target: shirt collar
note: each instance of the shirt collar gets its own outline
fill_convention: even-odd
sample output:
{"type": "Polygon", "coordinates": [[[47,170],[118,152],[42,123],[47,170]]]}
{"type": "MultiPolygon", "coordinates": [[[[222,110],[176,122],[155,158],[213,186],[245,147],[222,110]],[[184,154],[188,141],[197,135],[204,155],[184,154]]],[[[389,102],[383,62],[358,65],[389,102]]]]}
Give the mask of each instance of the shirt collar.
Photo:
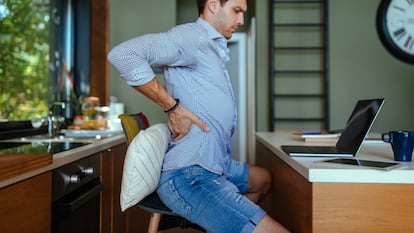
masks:
{"type": "Polygon", "coordinates": [[[214,40],[215,39],[224,38],[223,35],[222,35],[213,27],[206,21],[200,18],[198,18],[196,22],[197,23],[203,27],[203,28],[207,30],[208,34],[210,39],[214,40]]]}

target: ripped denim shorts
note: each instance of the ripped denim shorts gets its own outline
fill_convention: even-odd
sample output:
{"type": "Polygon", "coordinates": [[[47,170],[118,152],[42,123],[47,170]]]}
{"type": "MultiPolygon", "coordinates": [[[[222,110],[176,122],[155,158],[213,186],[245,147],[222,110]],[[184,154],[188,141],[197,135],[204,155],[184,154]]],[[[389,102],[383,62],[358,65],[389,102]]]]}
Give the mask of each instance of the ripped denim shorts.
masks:
{"type": "Polygon", "coordinates": [[[263,219],[266,214],[260,207],[243,195],[247,190],[248,176],[249,168],[247,164],[236,161],[230,161],[225,174],[232,174],[230,175],[219,175],[211,172],[200,166],[192,166],[181,169],[163,172],[160,179],[159,186],[157,191],[164,204],[179,215],[200,226],[212,233],[227,233],[252,232],[258,223],[263,219]]]}

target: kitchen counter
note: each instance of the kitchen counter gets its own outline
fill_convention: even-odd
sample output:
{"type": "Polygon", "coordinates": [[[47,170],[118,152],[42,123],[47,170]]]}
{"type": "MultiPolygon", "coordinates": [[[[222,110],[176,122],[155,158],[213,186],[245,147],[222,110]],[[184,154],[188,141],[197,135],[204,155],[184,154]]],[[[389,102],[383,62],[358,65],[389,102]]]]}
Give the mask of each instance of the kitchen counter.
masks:
{"type": "MultiPolygon", "coordinates": [[[[50,155],[51,157],[51,161],[40,167],[29,171],[14,175],[0,180],[0,188],[2,188],[18,182],[22,181],[51,170],[83,158],[102,151],[107,150],[117,145],[124,143],[125,139],[123,134],[119,134],[113,136],[101,139],[93,139],[87,140],[88,144],[68,150],[50,155]]],[[[40,156],[47,156],[45,155],[37,155],[40,156]]],[[[35,154],[30,156],[36,156],[35,154]]]]}

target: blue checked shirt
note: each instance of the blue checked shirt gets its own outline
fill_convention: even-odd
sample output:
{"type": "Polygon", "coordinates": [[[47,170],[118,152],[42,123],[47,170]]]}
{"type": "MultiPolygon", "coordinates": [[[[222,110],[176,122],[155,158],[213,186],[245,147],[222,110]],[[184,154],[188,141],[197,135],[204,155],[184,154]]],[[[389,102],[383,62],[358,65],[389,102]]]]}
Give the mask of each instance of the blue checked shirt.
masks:
{"type": "Polygon", "coordinates": [[[119,72],[121,76],[129,85],[136,86],[142,85],[153,79],[155,75],[151,68],[153,64],[163,65],[167,91],[174,98],[179,98],[181,105],[196,114],[200,119],[208,124],[211,132],[204,132],[198,127],[193,125],[188,134],[182,139],[177,142],[172,142],[165,156],[163,166],[164,171],[182,168],[193,165],[199,165],[212,172],[222,174],[230,157],[231,138],[235,129],[237,118],[236,102],[229,75],[226,68],[226,64],[229,60],[227,41],[224,37],[205,21],[199,18],[196,22],[177,26],[165,33],[149,34],[137,37],[122,43],[111,50],[108,56],[109,61],[119,72]]]}

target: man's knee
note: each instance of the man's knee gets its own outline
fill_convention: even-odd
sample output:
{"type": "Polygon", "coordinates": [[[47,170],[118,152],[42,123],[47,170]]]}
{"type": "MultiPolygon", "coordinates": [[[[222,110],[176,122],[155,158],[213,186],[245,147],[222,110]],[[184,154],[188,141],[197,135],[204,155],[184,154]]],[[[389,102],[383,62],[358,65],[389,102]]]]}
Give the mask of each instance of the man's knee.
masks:
{"type": "Polygon", "coordinates": [[[272,176],[270,172],[266,169],[261,167],[254,166],[250,166],[249,181],[249,193],[255,195],[250,195],[256,203],[260,202],[264,197],[270,190],[272,185],[272,176]]]}

